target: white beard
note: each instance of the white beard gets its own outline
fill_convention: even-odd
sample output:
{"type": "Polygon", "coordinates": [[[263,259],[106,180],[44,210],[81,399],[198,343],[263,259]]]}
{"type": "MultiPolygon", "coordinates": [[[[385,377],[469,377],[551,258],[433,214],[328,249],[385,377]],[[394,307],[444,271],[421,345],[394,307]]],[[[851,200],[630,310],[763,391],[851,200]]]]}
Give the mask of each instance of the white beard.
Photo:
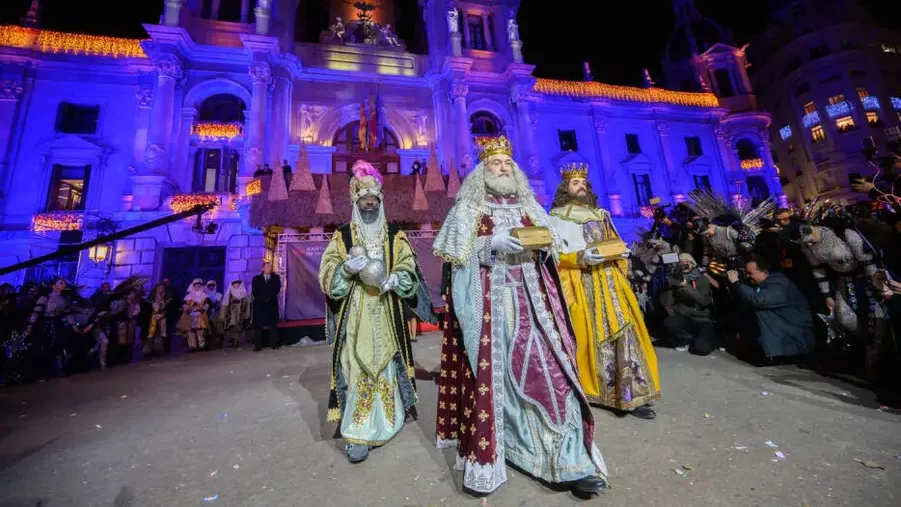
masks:
{"type": "Polygon", "coordinates": [[[515,176],[512,173],[504,176],[494,175],[487,172],[484,174],[486,189],[492,194],[500,196],[507,196],[516,195],[519,186],[515,176]]]}

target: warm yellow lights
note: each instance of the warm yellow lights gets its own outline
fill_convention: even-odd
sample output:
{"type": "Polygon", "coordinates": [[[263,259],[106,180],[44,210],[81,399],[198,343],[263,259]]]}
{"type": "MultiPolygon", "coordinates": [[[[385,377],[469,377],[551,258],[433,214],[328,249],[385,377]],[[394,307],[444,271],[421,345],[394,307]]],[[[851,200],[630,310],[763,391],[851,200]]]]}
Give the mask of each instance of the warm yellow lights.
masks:
{"type": "Polygon", "coordinates": [[[755,158],[753,159],[741,160],[741,168],[744,170],[750,170],[759,169],[763,167],[765,162],[760,158],[755,158]]]}
{"type": "Polygon", "coordinates": [[[83,213],[77,212],[51,212],[35,214],[33,218],[32,229],[35,232],[55,232],[79,230],[83,228],[83,213]]]}
{"type": "Polygon", "coordinates": [[[545,94],[567,96],[582,98],[605,98],[624,101],[648,103],[666,103],[684,106],[701,107],[719,107],[719,103],[715,95],[711,93],[699,93],[671,91],[657,88],[640,88],[611,85],[595,82],[566,81],[538,78],[535,83],[534,91],[545,94]]]}
{"type": "Polygon", "coordinates": [[[204,139],[232,139],[242,134],[241,126],[236,124],[226,123],[205,122],[203,123],[194,123],[191,134],[199,136],[204,139]]]}
{"type": "Polygon", "coordinates": [[[245,190],[245,195],[250,196],[260,194],[262,193],[262,181],[258,179],[254,179],[246,185],[245,190]]]}
{"type": "Polygon", "coordinates": [[[90,247],[89,252],[89,257],[92,262],[97,263],[101,263],[107,260],[110,250],[110,246],[106,244],[101,244],[90,247]]]}
{"type": "Polygon", "coordinates": [[[169,206],[172,211],[176,213],[179,213],[187,211],[199,205],[211,205],[218,206],[220,201],[220,196],[217,194],[183,194],[172,196],[171,198],[169,206]]]}
{"type": "Polygon", "coordinates": [[[30,49],[46,53],[66,53],[78,55],[136,58],[147,58],[140,44],[140,40],[89,35],[41,30],[15,26],[1,26],[0,31],[0,46],[30,49]]]}

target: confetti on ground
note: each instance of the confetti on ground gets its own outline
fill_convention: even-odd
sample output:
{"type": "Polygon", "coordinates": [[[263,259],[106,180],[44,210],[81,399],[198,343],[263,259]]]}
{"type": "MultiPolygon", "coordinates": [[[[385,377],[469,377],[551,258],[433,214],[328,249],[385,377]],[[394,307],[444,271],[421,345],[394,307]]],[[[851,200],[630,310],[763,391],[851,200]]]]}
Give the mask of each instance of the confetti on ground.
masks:
{"type": "Polygon", "coordinates": [[[129,396],[125,395],[121,395],[120,398],[121,399],[125,399],[129,396]]]}
{"type": "Polygon", "coordinates": [[[78,414],[74,412],[70,414],[70,417],[74,417],[78,414]]]}
{"type": "Polygon", "coordinates": [[[869,461],[865,461],[855,457],[854,461],[862,465],[867,468],[885,470],[885,467],[875,462],[869,461]]]}
{"type": "Polygon", "coordinates": [[[763,396],[768,396],[770,393],[766,391],[762,391],[759,393],[763,396]]]}
{"type": "Polygon", "coordinates": [[[213,477],[217,475],[218,471],[219,470],[216,470],[212,472],[207,476],[209,477],[213,477]]]}
{"type": "Polygon", "coordinates": [[[711,417],[709,413],[704,413],[704,418],[710,419],[709,418],[711,417]]]}
{"type": "Polygon", "coordinates": [[[674,473],[680,476],[680,477],[684,477],[687,475],[680,469],[673,469],[674,473]]]}
{"type": "Polygon", "coordinates": [[[786,459],[787,456],[781,451],[778,451],[774,452],[774,456],[775,456],[780,459],[786,459]]]}
{"type": "Polygon", "coordinates": [[[226,420],[228,416],[228,414],[226,413],[222,413],[220,417],[221,420],[226,420]]]}
{"type": "Polygon", "coordinates": [[[237,464],[236,463],[233,467],[233,469],[237,470],[238,468],[239,470],[239,465],[237,464]]]}
{"type": "Polygon", "coordinates": [[[216,500],[220,497],[218,495],[214,495],[212,496],[204,497],[202,501],[206,503],[211,502],[216,500]]]}
{"type": "Polygon", "coordinates": [[[102,429],[102,426],[98,424],[97,424],[94,426],[98,429],[102,429]]]}
{"type": "Polygon", "coordinates": [[[683,464],[682,467],[685,470],[689,471],[694,470],[694,467],[690,466],[692,465],[683,464]]]}
{"type": "Polygon", "coordinates": [[[291,378],[291,376],[289,375],[283,375],[282,378],[285,379],[291,378]]]}
{"type": "Polygon", "coordinates": [[[743,450],[747,450],[748,449],[747,446],[738,446],[734,448],[736,449],[734,450],[739,450],[739,451],[743,450]]]}
{"type": "Polygon", "coordinates": [[[778,445],[771,441],[766,441],[765,444],[766,445],[771,448],[775,448],[779,446],[778,445]]]}

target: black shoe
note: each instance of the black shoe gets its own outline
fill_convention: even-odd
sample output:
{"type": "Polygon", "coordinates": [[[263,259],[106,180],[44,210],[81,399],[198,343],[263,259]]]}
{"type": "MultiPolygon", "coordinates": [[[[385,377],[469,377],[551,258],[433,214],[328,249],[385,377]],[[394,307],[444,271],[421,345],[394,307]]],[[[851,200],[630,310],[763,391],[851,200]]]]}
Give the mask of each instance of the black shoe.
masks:
{"type": "Polygon", "coordinates": [[[656,418],[656,413],[650,406],[644,405],[637,408],[630,412],[630,414],[638,418],[644,419],[648,420],[656,418]]]}
{"type": "Polygon", "coordinates": [[[607,483],[605,479],[599,476],[589,476],[576,481],[571,482],[571,490],[575,493],[580,493],[586,495],[597,494],[607,488],[607,483]]]}

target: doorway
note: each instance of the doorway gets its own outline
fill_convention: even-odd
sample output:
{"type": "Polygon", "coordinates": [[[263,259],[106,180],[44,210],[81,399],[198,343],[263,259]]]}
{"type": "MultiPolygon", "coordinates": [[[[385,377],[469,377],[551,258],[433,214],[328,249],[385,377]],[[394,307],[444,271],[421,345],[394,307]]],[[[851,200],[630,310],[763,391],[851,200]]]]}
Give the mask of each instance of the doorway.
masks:
{"type": "Polygon", "coordinates": [[[224,285],[224,281],[226,254],[226,248],[222,246],[207,246],[201,247],[164,248],[161,278],[169,278],[172,288],[175,292],[176,296],[185,294],[191,281],[196,278],[200,278],[205,282],[209,280],[216,280],[220,293],[224,285]]]}

